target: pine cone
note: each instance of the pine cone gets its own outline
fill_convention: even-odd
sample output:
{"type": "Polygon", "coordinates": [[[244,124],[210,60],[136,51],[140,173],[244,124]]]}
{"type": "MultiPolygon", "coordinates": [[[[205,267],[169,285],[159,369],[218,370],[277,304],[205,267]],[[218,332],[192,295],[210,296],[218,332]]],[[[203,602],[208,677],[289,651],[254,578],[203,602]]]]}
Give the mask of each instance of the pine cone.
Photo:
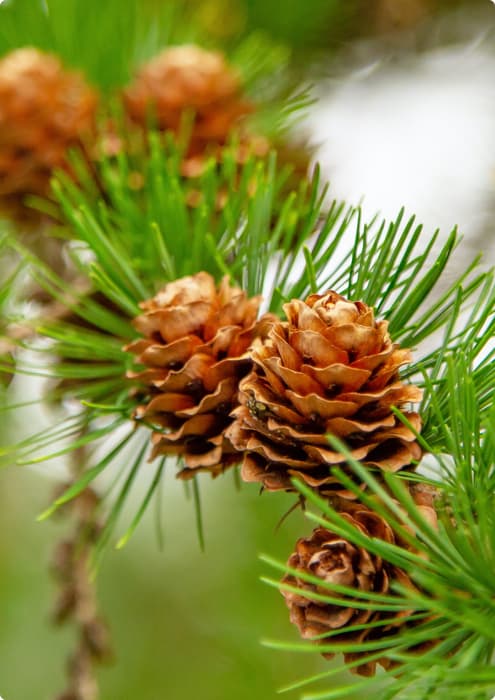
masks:
{"type": "Polygon", "coordinates": [[[386,32],[406,30],[413,28],[428,17],[432,9],[431,4],[431,0],[377,0],[372,7],[375,27],[378,32],[386,32]]]}
{"type": "Polygon", "coordinates": [[[124,102],[126,110],[131,120],[144,127],[149,120],[156,120],[157,127],[161,130],[179,131],[184,110],[193,110],[195,117],[191,142],[191,153],[202,153],[209,143],[224,144],[240,118],[251,112],[251,107],[242,96],[238,77],[220,53],[205,50],[193,45],[171,47],[165,50],[140,69],[135,80],[124,92],[124,102]]]}
{"type": "MultiPolygon", "coordinates": [[[[286,564],[291,568],[319,578],[327,585],[318,586],[292,575],[286,575],[281,582],[299,589],[300,593],[281,590],[290,611],[290,621],[298,627],[302,638],[309,639],[336,630],[342,630],[334,640],[339,643],[358,643],[385,638],[398,633],[403,625],[407,624],[412,611],[402,611],[393,618],[390,612],[353,608],[353,598],[349,597],[349,607],[312,600],[304,596],[306,592],[343,598],[338,592],[332,592],[332,584],[383,594],[391,594],[391,584],[396,581],[403,586],[416,589],[406,572],[325,528],[316,528],[309,538],[302,538],[297,541],[295,551],[286,564]],[[351,632],[345,630],[353,626],[387,620],[385,624],[374,628],[351,632]]],[[[359,503],[353,503],[337,498],[334,505],[344,519],[366,537],[375,538],[400,546],[405,546],[382,517],[359,503]]],[[[417,498],[413,487],[411,494],[418,504],[418,509],[430,526],[436,527],[437,521],[432,494],[427,502],[417,498]]],[[[364,677],[374,675],[377,663],[388,669],[396,665],[385,656],[378,661],[364,662],[351,670],[364,677]]],[[[367,652],[344,653],[345,662],[350,663],[366,656],[367,652]]],[[[333,654],[324,653],[325,658],[332,658],[333,654]]],[[[324,638],[317,641],[324,644],[324,638]]]]}
{"type": "MultiPolygon", "coordinates": [[[[151,122],[161,131],[179,132],[184,112],[189,111],[195,115],[188,148],[181,165],[181,175],[194,180],[202,175],[210,159],[221,161],[224,148],[235,130],[237,139],[234,155],[240,168],[250,156],[263,158],[273,149],[277,151],[279,165],[290,165],[293,170],[284,187],[298,189],[301,178],[305,178],[309,167],[310,153],[305,146],[283,141],[272,142],[260,133],[252,133],[246,124],[246,118],[256,107],[244,96],[238,75],[219,52],[208,51],[193,45],[171,47],[165,50],[140,69],[134,81],[123,93],[124,106],[131,122],[142,128],[151,122]]],[[[125,147],[130,151],[140,153],[144,146],[133,132],[125,147]]],[[[198,189],[192,189],[187,201],[193,208],[201,204],[202,194],[198,189]]],[[[131,174],[137,190],[143,186],[142,175],[137,171],[131,174]]],[[[229,192],[221,191],[216,202],[219,209],[223,208],[229,192]]]]}
{"type": "Polygon", "coordinates": [[[239,380],[249,372],[251,364],[247,351],[255,337],[263,333],[272,318],[267,316],[256,322],[260,298],[249,298],[238,288],[229,286],[228,278],[224,278],[217,290],[212,275],[202,272],[168,284],[153,298],[141,304],[144,313],[134,320],[134,325],[145,337],[130,344],[125,349],[135,354],[146,370],[129,375],[144,384],[147,403],[138,409],[135,418],[150,423],[153,428],[153,444],[152,459],[158,455],[177,454],[184,456],[185,468],[180,474],[183,479],[193,476],[198,469],[217,475],[224,467],[239,461],[239,457],[223,434],[232,421],[229,414],[236,405],[239,380]]]}
{"type": "MultiPolygon", "coordinates": [[[[386,321],[375,321],[372,309],[362,302],[351,302],[332,291],[322,295],[313,294],[305,301],[294,300],[284,306],[288,321],[274,324],[265,339],[252,346],[253,370],[239,385],[239,407],[234,411],[235,421],[226,434],[236,449],[244,452],[242,478],[249,482],[261,482],[267,490],[292,489],[291,477],[295,475],[322,493],[336,492],[353,499],[353,494],[344,490],[329,469],[334,465],[347,466],[344,456],[330,447],[326,435],[333,434],[346,443],[355,459],[377,470],[394,471],[402,469],[421,457],[421,451],[412,432],[395,417],[390,407],[403,408],[407,403],[421,399],[421,392],[417,387],[401,383],[397,369],[411,359],[410,352],[391,343],[386,321]]],[[[420,417],[415,413],[405,412],[406,416],[417,431],[420,427],[420,417]]]]}
{"type": "Polygon", "coordinates": [[[93,131],[97,104],[97,95],[78,73],[66,71],[58,59],[33,48],[24,48],[12,52],[0,61],[0,208],[9,215],[21,220],[29,218],[30,211],[22,205],[27,194],[32,194],[45,197],[50,193],[50,179],[55,168],[68,168],[67,152],[71,147],[80,146],[93,131]]]}

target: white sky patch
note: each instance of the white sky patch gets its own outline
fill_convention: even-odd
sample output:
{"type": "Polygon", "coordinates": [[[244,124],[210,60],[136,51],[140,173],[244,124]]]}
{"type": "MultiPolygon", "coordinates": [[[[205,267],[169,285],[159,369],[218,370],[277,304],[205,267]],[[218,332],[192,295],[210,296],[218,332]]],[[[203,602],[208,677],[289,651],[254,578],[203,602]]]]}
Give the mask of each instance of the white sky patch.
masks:
{"type": "Polygon", "coordinates": [[[394,218],[403,204],[408,214],[415,213],[430,232],[439,226],[445,236],[456,223],[466,237],[466,247],[474,251],[486,249],[488,259],[495,259],[493,238],[487,231],[494,205],[495,175],[495,86],[493,79],[495,60],[493,54],[476,43],[438,50],[398,64],[382,63],[369,70],[348,76],[339,84],[319,85],[320,101],[311,112],[308,127],[326,178],[331,180],[331,196],[356,203],[364,197],[365,216],[373,215],[378,209],[387,218],[394,218]]]}

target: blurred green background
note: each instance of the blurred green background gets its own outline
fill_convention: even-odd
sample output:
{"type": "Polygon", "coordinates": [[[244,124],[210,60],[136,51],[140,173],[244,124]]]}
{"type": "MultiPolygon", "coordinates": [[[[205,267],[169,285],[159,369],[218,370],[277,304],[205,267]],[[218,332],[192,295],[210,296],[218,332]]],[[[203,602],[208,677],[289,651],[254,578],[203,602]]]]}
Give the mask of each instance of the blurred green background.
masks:
{"type": "MultiPolygon", "coordinates": [[[[259,580],[259,575],[274,573],[257,558],[264,551],[285,560],[296,538],[311,529],[297,511],[275,532],[277,522],[294,500],[284,494],[258,495],[256,486],[245,485],[237,492],[230,472],[220,479],[202,479],[206,551],[199,551],[192,503],[184,499],[181,485],[168,478],[165,483],[163,505],[164,547],[160,552],[155,535],[153,507],[125,550],[109,549],[102,563],[98,583],[102,611],[111,625],[116,662],[100,672],[103,700],[159,700],[164,699],[239,700],[275,698],[277,689],[291,680],[329,667],[318,655],[295,655],[262,648],[259,638],[298,639],[290,625],[282,596],[259,580]]],[[[67,531],[64,519],[55,518],[40,525],[34,517],[46,506],[53,494],[54,481],[39,472],[14,468],[0,473],[0,586],[1,612],[0,639],[0,693],[4,700],[52,700],[64,685],[64,660],[74,641],[70,630],[54,628],[48,620],[56,589],[48,574],[53,545],[67,531]]],[[[294,691],[286,697],[298,697],[294,691]]]]}

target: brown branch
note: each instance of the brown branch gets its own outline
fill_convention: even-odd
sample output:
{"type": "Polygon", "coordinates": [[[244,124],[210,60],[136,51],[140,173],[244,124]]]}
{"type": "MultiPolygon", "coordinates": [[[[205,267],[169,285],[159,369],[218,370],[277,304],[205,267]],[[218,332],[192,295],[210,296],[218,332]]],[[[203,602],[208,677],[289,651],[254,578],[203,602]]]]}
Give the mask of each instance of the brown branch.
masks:
{"type": "Polygon", "coordinates": [[[96,667],[111,660],[112,656],[107,625],[99,614],[95,587],[91,572],[91,554],[101,528],[98,516],[99,498],[94,489],[88,488],[63,508],[69,510],[74,522],[74,528],[70,537],[59,542],[56,547],[52,564],[53,573],[59,585],[59,590],[53,613],[53,619],[56,624],[72,624],[77,628],[78,634],[77,644],[68,661],[67,669],[68,683],[66,690],[55,700],[99,700],[99,689],[95,674],[96,667]]]}

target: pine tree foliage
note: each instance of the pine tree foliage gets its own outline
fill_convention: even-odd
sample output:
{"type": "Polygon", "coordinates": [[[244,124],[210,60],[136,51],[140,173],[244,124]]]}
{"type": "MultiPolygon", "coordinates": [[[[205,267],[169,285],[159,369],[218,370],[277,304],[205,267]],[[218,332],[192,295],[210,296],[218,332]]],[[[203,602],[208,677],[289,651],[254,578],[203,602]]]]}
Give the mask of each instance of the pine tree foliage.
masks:
{"type": "MultiPolygon", "coordinates": [[[[6,0],[0,6],[0,56],[20,47],[32,46],[57,55],[68,67],[80,70],[92,84],[110,99],[121,88],[130,82],[137,68],[169,45],[197,43],[210,49],[211,41],[207,32],[199,27],[195,19],[195,9],[178,0],[157,3],[152,0],[126,0],[125,4],[117,0],[109,0],[103,4],[93,0],[6,0]],[[109,41],[108,36],[118,36],[120,41],[109,41]]],[[[259,31],[252,31],[242,36],[232,45],[228,44],[219,48],[228,52],[229,62],[239,71],[246,94],[257,102],[259,107],[255,120],[266,131],[276,134],[279,128],[288,125],[282,113],[293,106],[308,102],[307,90],[295,86],[290,64],[291,52],[288,45],[273,40],[259,31]]]]}
{"type": "MultiPolygon", "coordinates": [[[[444,357],[464,339],[471,361],[481,352],[493,326],[493,285],[490,274],[477,271],[476,261],[466,266],[459,278],[437,296],[434,290],[457,245],[458,235],[453,231],[438,254],[432,252],[436,235],[424,250],[421,227],[402,213],[391,224],[375,221],[364,223],[359,210],[336,202],[327,207],[317,170],[313,182],[288,193],[283,189],[288,170],[278,171],[274,153],[269,160],[252,158],[239,169],[232,150],[226,149],[220,168],[213,162],[194,186],[200,194],[200,207],[189,206],[191,183],[178,175],[179,147],[169,142],[164,150],[157,135],[151,135],[151,149],[143,168],[144,185],[137,195],[129,185],[129,164],[125,154],[101,164],[101,179],[107,197],[99,200],[89,177],[85,189],[63,176],[54,188],[74,240],[68,248],[79,275],[96,294],[75,295],[71,286],[14,240],[10,244],[31,264],[33,277],[56,302],[67,308],[68,320],[37,320],[35,340],[21,343],[34,348],[41,360],[38,364],[18,358],[16,371],[57,379],[50,399],[72,396],[83,407],[53,428],[2,449],[1,461],[25,464],[43,461],[114,434],[123,425],[124,436],[62,496],[55,506],[76,495],[115,459],[121,460],[128,442],[143,442],[143,448],[129,450],[128,475],[109,521],[113,525],[146,457],[146,427],[137,430],[132,420],[136,402],[125,377],[134,360],[121,348],[137,335],[129,321],[139,312],[139,302],[150,297],[167,282],[199,270],[207,270],[219,280],[225,273],[251,295],[263,293],[266,307],[279,314],[284,300],[330,288],[374,306],[405,347],[420,348],[407,374],[424,374],[424,382],[444,389],[433,394],[443,407],[447,396],[444,357]],[[429,347],[426,340],[443,332],[441,347],[429,347]],[[223,208],[217,209],[218,196],[228,187],[230,194],[223,208]],[[58,362],[46,365],[46,356],[56,356],[58,362]],[[39,346],[40,336],[52,342],[39,346]],[[471,309],[468,321],[463,317],[471,309]]],[[[486,360],[474,378],[475,391],[488,404],[490,362],[486,360]]],[[[425,433],[434,432],[438,449],[449,450],[443,433],[439,433],[435,418],[425,433]]],[[[425,406],[433,401],[426,395],[425,406]]]]}
{"type": "MultiPolygon", "coordinates": [[[[358,598],[356,604],[388,614],[413,610],[414,623],[395,635],[372,636],[360,643],[339,640],[339,629],[313,643],[267,642],[269,646],[292,652],[361,652],[372,662],[384,654],[398,664],[395,670],[362,680],[335,681],[340,665],[289,686],[309,700],[340,698],[371,693],[380,698],[488,698],[494,694],[494,568],[495,554],[493,493],[495,484],[494,338],[495,286],[493,273],[481,270],[478,259],[459,263],[454,280],[445,274],[452,262],[462,260],[455,229],[444,241],[438,231],[431,235],[402,211],[394,221],[364,220],[361,209],[330,200],[317,167],[311,179],[297,177],[276,153],[278,143],[309,102],[305,89],[294,89],[288,69],[290,50],[256,34],[245,37],[228,55],[242,75],[247,93],[263,103],[254,120],[275,147],[265,158],[252,155],[239,163],[237,135],[228,147],[206,161],[201,175],[186,179],[180,171],[191,125],[186,118],[179,138],[149,130],[138,150],[120,148],[116,154],[101,153],[90,166],[77,152],[70,155],[76,179],[60,171],[53,182],[54,202],[32,202],[58,222],[40,236],[57,242],[68,262],[69,275],[37,255],[14,229],[0,231],[0,412],[3,424],[26,405],[12,400],[7,384],[15,374],[47,379],[43,395],[29,401],[54,410],[52,427],[0,446],[0,466],[37,464],[84,448],[88,464],[77,479],[40,518],[46,518],[117,463],[119,474],[108,494],[106,523],[100,535],[97,557],[119,532],[118,548],[126,544],[161,487],[165,469],[180,467],[179,459],[158,457],[152,464],[153,476],[139,506],[126,524],[124,514],[129,495],[149,466],[150,427],[135,418],[140,392],[128,375],[135,367],[134,356],[123,348],[139,336],[132,322],[140,312],[140,304],[176,279],[205,270],[219,282],[226,275],[250,296],[263,295],[263,309],[282,316],[284,302],[330,289],[373,307],[376,317],[387,321],[392,340],[412,349],[414,360],[400,374],[423,387],[422,430],[416,437],[427,457],[415,471],[379,480],[351,456],[345,444],[328,435],[333,448],[341,452],[365,492],[344,471],[334,468],[341,483],[415,545],[413,550],[366,537],[308,487],[295,481],[302,500],[314,506],[307,517],[405,571],[417,586],[413,589],[396,585],[386,595],[329,585],[319,600],[338,607],[344,596],[358,598]],[[406,485],[408,480],[434,485],[438,492],[439,530],[432,529],[421,517],[406,485]],[[50,300],[26,316],[22,302],[27,278],[50,300]]],[[[168,44],[203,40],[179,3],[162,3],[159,9],[138,1],[98,3],[93,0],[6,0],[0,7],[0,55],[20,46],[32,45],[59,55],[69,66],[80,69],[104,94],[111,95],[128,83],[136,67],[168,44]],[[119,35],[119,42],[107,42],[108,33],[119,35]]],[[[122,143],[128,143],[119,109],[106,106],[101,121],[111,115],[122,143]]],[[[203,541],[199,477],[192,482],[199,540],[203,541]]],[[[286,565],[265,557],[278,572],[291,573],[286,565]]],[[[307,574],[307,583],[323,583],[307,574]]],[[[280,581],[266,580],[279,589],[280,581]]]]}
{"type": "MultiPolygon", "coordinates": [[[[414,610],[415,625],[395,636],[358,645],[339,644],[339,630],[324,636],[322,645],[266,641],[267,646],[288,651],[315,653],[326,651],[365,651],[370,660],[376,660],[386,649],[388,656],[400,664],[396,671],[361,680],[336,685],[332,680],[341,668],[333,667],[317,676],[296,682],[285,689],[305,688],[302,697],[313,700],[350,697],[355,693],[387,698],[421,699],[432,698],[490,698],[495,682],[495,671],[490,665],[495,643],[491,621],[495,613],[493,601],[494,587],[492,574],[494,554],[493,523],[493,480],[495,456],[493,399],[494,383],[490,384],[490,405],[485,404],[485,391],[477,392],[467,351],[463,349],[446,357],[445,389],[449,394],[448,406],[432,405],[438,431],[442,433],[448,456],[423,438],[424,446],[434,458],[437,467],[435,485],[441,492],[439,507],[440,526],[438,531],[432,530],[420,516],[400,477],[387,475],[388,493],[376,479],[348,454],[349,466],[370,488],[367,496],[360,495],[349,478],[340,475],[365,503],[378,496],[382,504],[380,513],[393,528],[408,528],[414,535],[416,554],[376,539],[363,542],[367,549],[406,571],[417,586],[415,590],[397,585],[390,596],[360,592],[359,601],[385,611],[414,610]],[[426,653],[408,651],[411,647],[433,641],[437,643],[426,653]],[[313,684],[323,685],[324,690],[306,690],[313,684]]],[[[307,512],[309,519],[330,529],[356,544],[363,544],[362,534],[301,483],[298,488],[319,512],[307,512]]],[[[330,585],[322,600],[338,605],[340,594],[357,595],[355,590],[330,585]]],[[[493,363],[487,361],[478,367],[487,380],[493,372],[493,363]]],[[[263,558],[279,571],[291,571],[269,557],[263,558]]],[[[307,577],[324,589],[325,583],[318,579],[307,577]]],[[[270,585],[281,586],[277,580],[265,579],[270,585]]],[[[431,384],[426,394],[436,389],[431,384]]]]}
{"type": "MultiPolygon", "coordinates": [[[[414,532],[414,545],[419,551],[414,555],[400,547],[365,538],[325,501],[317,497],[303,483],[294,483],[300,492],[319,512],[307,512],[308,518],[397,566],[411,576],[417,590],[396,585],[389,596],[359,594],[358,604],[393,615],[402,610],[413,611],[414,626],[397,636],[354,644],[339,641],[339,630],[322,636],[321,644],[266,641],[268,647],[309,653],[332,652],[366,652],[365,657],[348,664],[348,668],[379,659],[384,653],[399,665],[398,670],[363,680],[343,682],[335,678],[342,668],[335,665],[326,672],[291,684],[285,690],[304,689],[302,697],[308,700],[353,697],[371,693],[373,697],[414,699],[439,698],[492,698],[495,675],[490,665],[494,649],[490,621],[493,617],[493,582],[490,574],[493,555],[493,484],[495,460],[493,433],[495,414],[493,408],[495,387],[493,354],[494,294],[493,275],[487,274],[468,317],[455,332],[454,314],[434,363],[419,363],[424,380],[422,415],[426,417],[424,429],[418,439],[427,456],[424,467],[407,476],[385,475],[387,488],[351,457],[345,445],[328,436],[332,446],[346,454],[357,479],[369,487],[364,495],[340,469],[334,472],[360,501],[380,514],[396,530],[414,532]],[[404,478],[432,484],[442,493],[439,502],[440,527],[438,532],[432,531],[420,516],[404,485],[404,478]],[[410,651],[413,646],[438,642],[425,653],[410,651]],[[310,690],[314,684],[324,690],[310,690]]],[[[356,589],[328,585],[328,594],[315,599],[335,605],[346,594],[356,600],[356,589]]],[[[320,591],[327,585],[319,579],[296,572],[269,557],[262,557],[278,570],[317,584],[320,591]]],[[[270,585],[286,589],[279,581],[265,579],[270,585]]]]}

